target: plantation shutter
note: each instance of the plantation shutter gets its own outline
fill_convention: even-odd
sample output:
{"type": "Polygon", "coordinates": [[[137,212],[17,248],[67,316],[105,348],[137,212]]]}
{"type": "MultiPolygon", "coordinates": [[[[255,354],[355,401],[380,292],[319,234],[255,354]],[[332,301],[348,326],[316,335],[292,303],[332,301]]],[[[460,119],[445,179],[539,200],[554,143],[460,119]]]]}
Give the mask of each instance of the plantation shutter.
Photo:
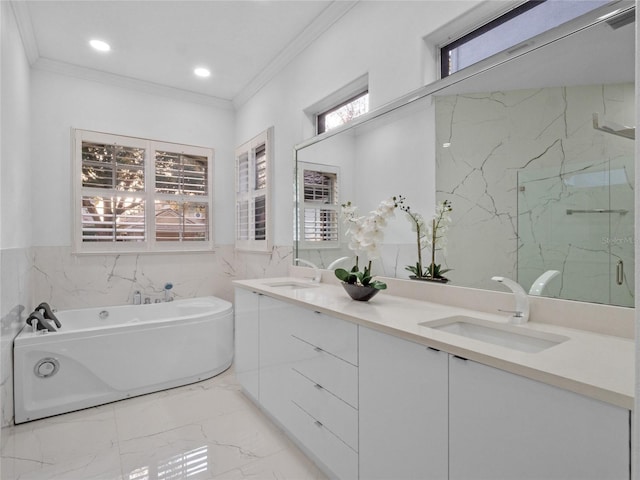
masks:
{"type": "Polygon", "coordinates": [[[208,167],[208,157],[167,150],[155,150],[155,214],[153,218],[155,225],[155,240],[159,242],[178,241],[176,242],[208,241],[210,228],[209,202],[208,167]]]}
{"type": "Polygon", "coordinates": [[[307,248],[337,247],[339,239],[339,208],[338,175],[337,168],[320,165],[302,164],[299,172],[300,212],[300,238],[303,246],[307,248]]]}
{"type": "Polygon", "coordinates": [[[269,129],[236,149],[236,234],[235,243],[237,249],[251,251],[269,251],[271,247],[270,214],[270,167],[271,159],[270,148],[272,129],[269,129]]]}
{"type": "Polygon", "coordinates": [[[160,142],[152,140],[74,129],[73,170],[74,186],[73,195],[74,213],[73,250],[77,253],[141,252],[172,251],[207,251],[213,248],[213,234],[211,217],[213,192],[212,172],[213,151],[209,148],[160,142]]]}
{"type": "Polygon", "coordinates": [[[145,160],[146,150],[137,146],[130,146],[104,142],[81,141],[81,190],[81,202],[80,233],[82,242],[145,242],[145,160]]]}

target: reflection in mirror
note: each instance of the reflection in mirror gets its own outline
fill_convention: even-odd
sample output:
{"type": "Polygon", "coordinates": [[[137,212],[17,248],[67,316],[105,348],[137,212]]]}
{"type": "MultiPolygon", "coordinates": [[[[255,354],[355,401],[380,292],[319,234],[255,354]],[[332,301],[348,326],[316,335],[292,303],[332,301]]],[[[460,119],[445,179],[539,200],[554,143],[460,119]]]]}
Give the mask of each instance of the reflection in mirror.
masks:
{"type": "MultiPolygon", "coordinates": [[[[424,97],[400,108],[297,151],[297,257],[306,259],[323,268],[335,267],[335,262],[340,259],[340,267],[349,269],[355,262],[354,252],[350,251],[343,233],[345,227],[339,215],[340,205],[349,201],[364,215],[375,209],[382,200],[394,196],[402,195],[416,208],[420,207],[425,215],[431,215],[434,209],[434,168],[433,145],[434,139],[433,108],[430,98],[424,97]]],[[[408,278],[409,272],[404,271],[405,265],[415,264],[417,252],[411,225],[400,211],[387,224],[380,260],[374,261],[373,270],[376,275],[408,278]]]]}
{"type": "Polygon", "coordinates": [[[633,306],[633,212],[634,144],[631,140],[596,130],[592,126],[592,112],[600,112],[627,124],[634,124],[634,84],[628,84],[545,88],[440,97],[436,100],[438,160],[437,175],[438,195],[453,200],[455,206],[446,255],[452,281],[463,277],[465,284],[490,289],[486,273],[493,272],[517,279],[527,291],[546,270],[558,270],[561,274],[550,280],[542,294],[556,297],[633,306]],[[616,278],[618,260],[627,267],[620,285],[616,278]]]}
{"type": "MultiPolygon", "coordinates": [[[[554,86],[555,75],[535,73],[539,83],[536,88],[495,90],[479,93],[464,84],[464,92],[436,97],[436,134],[438,199],[451,199],[455,206],[446,259],[452,281],[458,284],[486,289],[494,288],[488,278],[490,273],[516,278],[524,288],[545,296],[633,307],[634,275],[634,152],[635,120],[633,23],[615,30],[603,22],[549,47],[555,58],[573,59],[571,52],[588,49],[592,53],[591,68],[572,64],[567,67],[581,73],[571,81],[563,70],[563,86],[554,86]],[[601,70],[596,47],[603,43],[614,50],[619,67],[611,71],[601,70]],[[554,269],[560,274],[549,277],[541,290],[534,288],[538,278],[554,269]]],[[[510,64],[510,69],[523,68],[522,60],[543,59],[546,54],[541,49],[510,64]]]]}
{"type": "MultiPolygon", "coordinates": [[[[496,274],[515,279],[532,294],[619,305],[633,305],[634,221],[633,197],[635,117],[634,107],[635,23],[614,18],[576,25],[547,44],[535,39],[537,46],[506,61],[503,54],[493,65],[458,81],[453,78],[425,87],[427,92],[383,115],[374,115],[332,136],[317,139],[296,149],[298,174],[296,189],[297,201],[296,255],[325,268],[342,256],[354,257],[342,239],[343,225],[338,221],[338,240],[331,243],[318,234],[318,219],[332,218],[339,205],[349,200],[364,214],[374,209],[382,199],[402,194],[413,210],[430,219],[437,201],[450,200],[453,206],[446,250],[438,262],[451,269],[446,275],[454,285],[497,290],[490,278],[496,274]],[[308,191],[303,171],[335,173],[335,196],[308,191]],[[317,210],[306,211],[314,201],[317,210]]],[[[402,212],[396,210],[396,217],[386,228],[382,259],[373,266],[376,275],[409,278],[404,266],[416,264],[415,234],[402,212]]],[[[630,2],[618,2],[628,15],[630,2]]],[[[348,259],[339,264],[347,269],[348,259]]]]}

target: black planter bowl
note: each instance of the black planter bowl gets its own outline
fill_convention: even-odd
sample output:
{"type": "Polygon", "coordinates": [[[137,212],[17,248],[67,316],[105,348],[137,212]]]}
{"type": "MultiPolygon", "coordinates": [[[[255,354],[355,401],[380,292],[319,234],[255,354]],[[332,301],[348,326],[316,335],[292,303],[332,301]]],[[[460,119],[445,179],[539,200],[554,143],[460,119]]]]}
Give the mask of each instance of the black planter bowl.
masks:
{"type": "Polygon", "coordinates": [[[346,283],[343,282],[342,285],[345,290],[350,296],[353,300],[362,301],[367,301],[374,297],[380,290],[370,286],[366,286],[346,283]]]}

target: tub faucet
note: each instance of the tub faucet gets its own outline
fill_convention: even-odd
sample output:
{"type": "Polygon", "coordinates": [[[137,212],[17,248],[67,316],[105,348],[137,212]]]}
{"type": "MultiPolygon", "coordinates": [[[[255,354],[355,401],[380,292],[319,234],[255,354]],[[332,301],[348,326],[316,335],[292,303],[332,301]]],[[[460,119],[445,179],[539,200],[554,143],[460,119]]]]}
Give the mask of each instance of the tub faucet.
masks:
{"type": "Polygon", "coordinates": [[[43,315],[44,319],[53,321],[57,328],[61,328],[62,325],[55,315],[54,316],[53,310],[47,302],[42,302],[36,307],[35,312],[39,312],[43,315]]]}
{"type": "Polygon", "coordinates": [[[515,297],[515,311],[499,310],[500,311],[514,314],[510,318],[511,323],[518,324],[522,324],[527,322],[529,318],[529,299],[526,292],[524,290],[518,283],[508,278],[499,276],[493,276],[492,280],[502,284],[511,289],[515,297]]]}
{"type": "Polygon", "coordinates": [[[36,310],[30,314],[26,321],[32,328],[34,333],[40,330],[45,330],[51,332],[56,332],[56,329],[53,325],[52,321],[44,317],[43,314],[36,310]]]}
{"type": "Polygon", "coordinates": [[[164,285],[164,301],[167,302],[173,301],[173,297],[171,296],[170,291],[173,287],[172,283],[169,282],[164,285]]]}

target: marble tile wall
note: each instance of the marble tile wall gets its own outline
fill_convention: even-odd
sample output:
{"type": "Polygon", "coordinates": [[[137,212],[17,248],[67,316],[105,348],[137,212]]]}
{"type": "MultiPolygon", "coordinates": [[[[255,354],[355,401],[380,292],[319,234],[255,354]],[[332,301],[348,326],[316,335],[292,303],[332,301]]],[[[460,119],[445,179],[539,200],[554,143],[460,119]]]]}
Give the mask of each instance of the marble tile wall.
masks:
{"type": "MultiPolygon", "coordinates": [[[[495,274],[520,279],[527,290],[532,280],[547,269],[561,269],[571,242],[564,242],[564,251],[552,256],[553,247],[544,242],[542,236],[525,238],[524,231],[538,232],[538,226],[527,224],[536,213],[531,207],[519,213],[518,172],[542,172],[556,178],[559,190],[539,196],[544,210],[554,204],[561,210],[569,191],[565,183],[572,173],[587,169],[601,171],[618,166],[629,169],[633,164],[635,142],[593,129],[593,113],[619,124],[635,125],[634,84],[620,84],[548,88],[458,95],[436,98],[437,200],[450,199],[453,205],[452,223],[444,256],[447,266],[453,270],[447,274],[455,284],[490,289],[500,289],[489,278],[495,274]]],[[[595,220],[589,217],[575,227],[574,235],[592,235],[599,247],[582,249],[576,268],[563,279],[564,291],[555,293],[563,298],[602,301],[594,292],[602,288],[595,282],[576,283],[591,279],[584,271],[588,262],[597,265],[604,244],[619,237],[625,240],[616,242],[617,254],[629,259],[626,279],[618,299],[611,296],[612,303],[624,304],[632,299],[633,285],[632,260],[634,243],[632,231],[625,227],[596,234],[588,230],[595,220]],[[571,284],[576,287],[573,292],[566,286],[571,284]]],[[[633,198],[633,184],[628,184],[625,192],[620,192],[619,198],[633,198]]],[[[574,196],[574,207],[594,204],[574,196]]],[[[630,212],[626,218],[633,221],[633,201],[626,207],[630,212]]],[[[565,206],[560,223],[567,223],[565,206]]],[[[612,280],[608,268],[605,276],[612,280]]],[[[633,180],[633,171],[627,174],[633,180]]]]}
{"type": "Polygon", "coordinates": [[[29,249],[21,248],[0,250],[1,283],[0,316],[0,398],[2,427],[12,423],[13,413],[13,339],[22,327],[27,314],[26,310],[31,306],[32,287],[31,276],[31,258],[29,249]]]}
{"type": "Polygon", "coordinates": [[[34,295],[37,302],[46,301],[59,310],[66,309],[131,303],[134,292],[138,290],[152,301],[163,296],[163,287],[168,281],[173,284],[172,292],[175,298],[189,298],[199,296],[214,295],[230,301],[234,298],[231,280],[238,279],[285,275],[292,260],[292,247],[274,247],[269,254],[259,253],[236,252],[232,245],[221,245],[210,253],[191,253],[132,255],[72,255],[70,247],[33,247],[33,271],[34,295]]]}

